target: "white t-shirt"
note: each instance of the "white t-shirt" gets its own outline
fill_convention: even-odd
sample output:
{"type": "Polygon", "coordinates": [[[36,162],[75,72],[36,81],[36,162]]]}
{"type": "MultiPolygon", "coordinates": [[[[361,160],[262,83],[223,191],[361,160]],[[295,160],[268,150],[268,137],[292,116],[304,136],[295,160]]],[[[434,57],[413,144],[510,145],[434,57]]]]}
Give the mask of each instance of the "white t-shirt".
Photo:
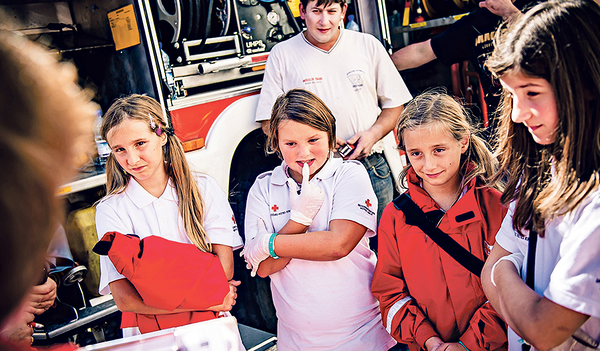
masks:
{"type": "MultiPolygon", "coordinates": [[[[107,232],[115,231],[125,234],[135,234],[142,238],[153,235],[159,236],[176,242],[191,243],[186,234],[178,208],[178,198],[175,190],[170,180],[163,194],[157,198],[147,192],[135,179],[131,178],[127,188],[121,193],[105,198],[97,205],[95,219],[97,232],[99,239],[107,232]]],[[[230,246],[234,249],[241,247],[243,243],[239,235],[232,211],[225,195],[214,179],[207,175],[199,174],[194,174],[199,190],[204,202],[204,221],[203,226],[206,231],[211,243],[230,246]]],[[[100,295],[110,293],[108,283],[125,277],[118,273],[108,256],[100,256],[100,262],[101,274],[99,286],[100,295]]]]}
{"type": "MultiPolygon", "coordinates": [[[[583,326],[583,330],[596,340],[600,340],[600,222],[599,215],[600,211],[600,190],[591,194],[573,211],[546,224],[546,232],[544,238],[538,237],[535,260],[535,291],[555,303],[591,317],[583,326]]],[[[525,258],[521,272],[524,281],[527,271],[528,234],[526,230],[523,237],[513,230],[512,221],[515,206],[513,202],[496,237],[496,243],[509,252],[521,252],[525,258]]],[[[509,351],[521,351],[521,338],[510,328],[509,333],[509,351]]]]}
{"type": "MultiPolygon", "coordinates": [[[[284,269],[270,275],[273,298],[278,318],[278,350],[387,350],[396,343],[383,327],[378,303],[370,291],[370,287],[377,257],[369,248],[367,238],[375,235],[377,201],[365,169],[359,162],[332,158],[312,179],[325,193],[325,200],[307,232],[328,230],[330,221],[336,219],[351,220],[368,228],[366,234],[350,254],[336,261],[311,261],[293,258],[284,269]]],[[[290,219],[290,205],[286,171],[287,165],[283,164],[272,171],[260,174],[249,192],[246,210],[245,225],[247,238],[253,238],[257,233],[257,218],[264,219],[268,231],[279,231],[290,219]]]]}
{"type": "Polygon", "coordinates": [[[335,45],[328,51],[321,50],[308,42],[302,33],[274,46],[269,55],[256,113],[256,121],[269,120],[274,102],[278,96],[294,88],[303,88],[316,94],[331,110],[336,119],[337,136],[346,140],[358,132],[368,130],[375,122],[383,108],[392,108],[401,106],[413,98],[382,44],[373,35],[342,29],[341,33],[335,45]]]}

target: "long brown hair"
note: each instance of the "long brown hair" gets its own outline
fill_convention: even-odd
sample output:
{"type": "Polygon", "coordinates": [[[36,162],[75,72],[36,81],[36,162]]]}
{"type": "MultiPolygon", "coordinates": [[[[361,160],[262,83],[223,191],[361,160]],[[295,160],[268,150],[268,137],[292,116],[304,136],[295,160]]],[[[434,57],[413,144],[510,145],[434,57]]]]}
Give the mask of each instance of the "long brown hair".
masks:
{"type": "MultiPolygon", "coordinates": [[[[458,142],[467,137],[469,138],[469,145],[466,151],[462,154],[459,169],[461,173],[461,189],[473,179],[479,177],[483,180],[492,176],[497,171],[497,161],[493,156],[486,142],[478,135],[476,130],[469,121],[469,115],[465,108],[452,97],[447,94],[441,89],[435,89],[424,92],[413,99],[405,108],[398,119],[397,128],[398,148],[406,152],[403,135],[404,131],[418,128],[429,125],[439,125],[458,142]]],[[[409,164],[399,175],[398,183],[402,189],[407,189],[406,176],[410,168],[409,164]]],[[[496,182],[496,188],[501,190],[501,182],[496,182]]]]}
{"type": "MultiPolygon", "coordinates": [[[[142,121],[147,124],[150,131],[156,133],[158,129],[167,134],[167,142],[163,147],[164,167],[175,188],[179,202],[179,212],[182,217],[185,231],[191,242],[201,250],[207,252],[212,252],[212,246],[203,226],[204,214],[204,203],[196,182],[186,160],[183,148],[180,141],[167,126],[160,104],[154,99],[145,95],[132,94],[115,101],[104,116],[101,128],[101,133],[105,141],[110,130],[119,125],[126,119],[130,119],[142,121]]],[[[106,166],[107,182],[107,196],[120,193],[125,190],[131,177],[126,174],[112,154],[108,157],[106,166]]]]}
{"type": "Polygon", "coordinates": [[[550,0],[533,8],[510,25],[505,35],[499,38],[494,52],[486,64],[498,78],[515,71],[529,77],[542,78],[549,82],[554,92],[559,121],[555,141],[549,145],[540,145],[535,142],[525,126],[511,122],[512,100],[511,95],[505,92],[501,108],[497,150],[501,171],[495,178],[508,174],[507,186],[501,198],[504,204],[517,200],[513,223],[515,230],[534,229],[543,237],[546,221],[571,211],[582,202],[585,197],[599,186],[600,148],[600,29],[600,6],[592,0],[550,0]]]}

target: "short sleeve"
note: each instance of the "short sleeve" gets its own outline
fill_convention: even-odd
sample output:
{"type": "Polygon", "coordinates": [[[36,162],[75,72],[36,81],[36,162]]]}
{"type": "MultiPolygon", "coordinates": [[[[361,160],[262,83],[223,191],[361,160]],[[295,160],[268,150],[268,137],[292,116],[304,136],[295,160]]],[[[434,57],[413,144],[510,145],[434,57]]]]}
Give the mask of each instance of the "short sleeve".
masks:
{"type": "Polygon", "coordinates": [[[336,172],[336,181],[332,204],[331,220],[338,219],[352,220],[364,226],[368,229],[366,234],[369,238],[375,235],[377,218],[376,214],[378,206],[377,199],[374,192],[368,175],[365,168],[357,161],[344,161],[343,166],[340,172],[336,172]]]}
{"type": "Polygon", "coordinates": [[[255,117],[255,121],[258,122],[266,120],[270,120],[272,108],[277,97],[284,93],[283,86],[283,79],[279,59],[277,44],[271,51],[267,60],[265,71],[255,117]]]}
{"type": "MultiPolygon", "coordinates": [[[[96,210],[95,221],[97,234],[99,240],[103,237],[105,233],[115,231],[123,234],[134,233],[132,226],[125,223],[119,216],[111,204],[105,202],[101,202],[97,205],[96,210]]],[[[108,256],[100,255],[100,269],[101,273],[99,285],[99,293],[102,295],[110,294],[110,290],[108,284],[114,281],[125,278],[124,276],[118,273],[108,256]]]]}
{"type": "Polygon", "coordinates": [[[400,107],[411,100],[412,96],[400,74],[394,64],[389,55],[383,46],[378,40],[371,38],[374,42],[375,57],[378,63],[373,65],[375,71],[377,98],[380,109],[400,107]]]}
{"type": "Polygon", "coordinates": [[[559,259],[550,276],[550,282],[543,295],[550,300],[564,307],[593,317],[600,318],[600,261],[597,256],[600,251],[600,222],[597,217],[600,212],[600,197],[596,196],[592,202],[582,208],[577,208],[575,215],[567,215],[564,220],[559,226],[567,224],[571,227],[565,231],[564,238],[560,244],[559,259]]]}
{"type": "Polygon", "coordinates": [[[268,197],[269,195],[268,189],[270,182],[268,173],[259,175],[257,179],[250,189],[247,200],[244,226],[245,240],[247,241],[255,237],[258,232],[258,220],[260,219],[264,221],[267,231],[273,232],[277,231],[273,226],[273,224],[270,218],[270,213],[268,197]]]}
{"type": "Polygon", "coordinates": [[[506,215],[496,236],[496,244],[498,244],[504,249],[512,253],[520,251],[519,246],[516,240],[515,232],[513,226],[513,216],[516,204],[515,202],[512,202],[509,207],[506,215]]]}
{"type": "Polygon", "coordinates": [[[56,262],[58,258],[65,259],[73,262],[73,258],[70,250],[66,234],[64,227],[59,223],[56,229],[51,241],[46,252],[46,260],[56,266],[56,262]]]}
{"type": "Polygon", "coordinates": [[[233,212],[225,194],[214,179],[208,175],[204,175],[199,178],[199,184],[205,207],[204,214],[204,222],[203,226],[206,231],[211,243],[229,246],[234,250],[243,246],[242,240],[239,234],[238,229],[233,212]]]}

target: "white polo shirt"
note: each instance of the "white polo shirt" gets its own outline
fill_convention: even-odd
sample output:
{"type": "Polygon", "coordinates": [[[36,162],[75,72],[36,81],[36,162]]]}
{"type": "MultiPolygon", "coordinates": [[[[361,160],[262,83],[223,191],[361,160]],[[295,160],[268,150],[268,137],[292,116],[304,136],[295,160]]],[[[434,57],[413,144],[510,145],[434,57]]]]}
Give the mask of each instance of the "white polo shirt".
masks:
{"type": "MultiPolygon", "coordinates": [[[[132,177],[127,187],[122,193],[105,198],[97,205],[95,219],[97,232],[99,239],[107,232],[115,231],[125,234],[135,234],[142,238],[153,235],[159,236],[176,242],[191,243],[185,232],[182,219],[179,214],[177,194],[170,180],[163,194],[158,199],[148,192],[132,177]]],[[[203,226],[206,231],[211,243],[225,245],[237,249],[243,245],[231,208],[224,193],[214,179],[207,175],[194,173],[204,204],[204,221],[203,226]]],[[[101,276],[99,286],[100,295],[110,293],[108,283],[125,277],[118,273],[107,256],[100,256],[101,276]]]]}
{"type": "MultiPolygon", "coordinates": [[[[600,210],[600,191],[597,190],[591,194],[573,211],[546,224],[546,232],[544,238],[538,237],[535,260],[535,291],[555,303],[569,309],[591,316],[583,326],[583,330],[596,340],[600,340],[600,260],[599,256],[600,248],[600,221],[598,217],[600,210]]],[[[514,231],[512,226],[515,203],[512,203],[500,229],[496,237],[496,243],[509,252],[521,252],[525,258],[521,273],[522,279],[525,280],[527,270],[528,234],[525,230],[523,236],[514,231]]],[[[510,328],[508,335],[510,351],[521,351],[520,337],[510,328]]]]}
{"type": "MultiPolygon", "coordinates": [[[[396,343],[383,327],[378,303],[370,291],[370,287],[377,257],[369,248],[367,238],[375,235],[377,200],[364,167],[358,161],[343,161],[339,158],[332,158],[312,179],[325,193],[325,200],[307,232],[328,230],[330,221],[336,219],[351,220],[368,228],[366,234],[350,254],[336,261],[311,261],[293,258],[285,268],[271,275],[271,287],[278,318],[278,350],[387,350],[396,343]]],[[[287,165],[283,163],[272,171],[260,174],[250,190],[246,207],[245,228],[247,239],[257,235],[257,219],[264,219],[268,231],[279,231],[290,219],[290,205],[286,171],[287,165]]]]}
{"type": "MultiPolygon", "coordinates": [[[[375,123],[382,109],[399,107],[413,98],[382,44],[373,35],[342,29],[336,44],[327,52],[308,42],[302,33],[274,46],[269,55],[257,108],[255,121],[270,120],[273,105],[277,97],[294,88],[301,88],[313,92],[329,107],[336,119],[336,134],[345,141],[358,132],[367,130],[375,123]]],[[[374,147],[378,153],[383,150],[383,144],[379,143],[374,147]]]]}

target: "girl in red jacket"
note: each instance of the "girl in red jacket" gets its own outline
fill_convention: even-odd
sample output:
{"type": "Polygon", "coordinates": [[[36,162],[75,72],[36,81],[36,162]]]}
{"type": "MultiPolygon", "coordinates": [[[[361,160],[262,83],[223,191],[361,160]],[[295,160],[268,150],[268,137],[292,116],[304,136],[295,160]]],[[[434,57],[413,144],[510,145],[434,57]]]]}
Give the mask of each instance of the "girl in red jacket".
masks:
{"type": "MultiPolygon", "coordinates": [[[[391,203],[384,210],[379,227],[379,257],[372,283],[372,291],[380,303],[383,325],[398,342],[408,344],[410,351],[465,351],[502,349],[506,347],[506,325],[489,303],[482,289],[480,279],[460,264],[441,248],[418,227],[406,223],[404,214],[391,203]]],[[[497,163],[483,140],[475,134],[468,121],[467,113],[462,106],[447,94],[433,91],[418,96],[409,104],[400,116],[397,128],[399,146],[407,155],[409,164],[400,175],[400,184],[411,198],[432,220],[437,227],[481,260],[485,260],[494,242],[494,237],[507,211],[500,203],[500,192],[485,186],[482,181],[494,173],[497,163]]]]}

